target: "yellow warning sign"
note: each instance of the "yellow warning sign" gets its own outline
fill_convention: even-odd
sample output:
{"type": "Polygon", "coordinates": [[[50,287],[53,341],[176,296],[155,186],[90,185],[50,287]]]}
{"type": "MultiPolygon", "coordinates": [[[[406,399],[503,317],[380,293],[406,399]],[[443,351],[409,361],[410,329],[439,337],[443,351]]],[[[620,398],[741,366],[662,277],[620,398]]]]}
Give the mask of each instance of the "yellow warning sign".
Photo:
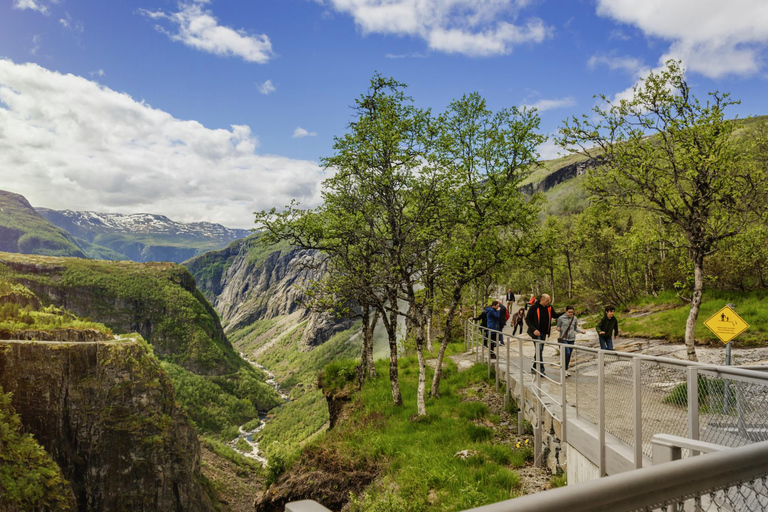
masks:
{"type": "Polygon", "coordinates": [[[750,326],[742,318],[738,316],[734,310],[728,306],[724,307],[703,323],[725,344],[746,330],[750,326]]]}

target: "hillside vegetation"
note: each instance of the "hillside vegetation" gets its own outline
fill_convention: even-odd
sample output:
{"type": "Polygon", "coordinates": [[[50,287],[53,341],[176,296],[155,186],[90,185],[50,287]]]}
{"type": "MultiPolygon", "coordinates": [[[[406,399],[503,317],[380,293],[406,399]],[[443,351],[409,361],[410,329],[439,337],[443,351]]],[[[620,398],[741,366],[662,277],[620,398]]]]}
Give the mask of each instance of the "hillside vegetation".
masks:
{"type": "Polygon", "coordinates": [[[56,256],[70,256],[84,258],[85,254],[68,233],[52,224],[36,212],[24,197],[20,195],[0,190],[0,251],[56,256]]]}
{"type": "Polygon", "coordinates": [[[359,392],[354,390],[355,362],[336,362],[326,368],[321,378],[323,391],[331,401],[343,403],[333,429],[316,437],[306,445],[300,457],[286,460],[276,457],[270,461],[269,473],[274,483],[257,501],[257,510],[281,503],[297,494],[314,499],[333,509],[339,509],[349,500],[348,509],[357,512],[462,510],[511,498],[522,494],[522,479],[516,469],[529,464],[532,457],[532,445],[528,437],[514,435],[502,423],[510,421],[512,409],[500,409],[485,403],[494,393],[486,381],[486,368],[480,364],[460,374],[453,362],[448,362],[441,385],[441,398],[428,400],[429,415],[417,419],[415,399],[419,368],[415,356],[400,359],[400,381],[405,406],[392,405],[385,361],[377,362],[378,378],[368,380],[359,392]],[[465,457],[457,456],[466,449],[465,457]]]}
{"type": "Polygon", "coordinates": [[[276,392],[264,382],[266,376],[243,360],[226,339],[215,312],[196,288],[192,276],[181,266],[168,263],[141,264],[130,262],[108,262],[70,258],[58,258],[0,253],[0,279],[6,283],[5,289],[16,294],[16,305],[4,305],[14,316],[14,322],[30,317],[40,324],[44,318],[74,316],[82,318],[86,326],[95,321],[116,334],[137,332],[150,342],[172,379],[182,405],[201,433],[215,435],[228,440],[236,435],[238,426],[257,417],[259,410],[268,410],[282,402],[276,392]],[[26,291],[37,298],[42,309],[34,315],[27,305],[20,302],[26,291]]]}

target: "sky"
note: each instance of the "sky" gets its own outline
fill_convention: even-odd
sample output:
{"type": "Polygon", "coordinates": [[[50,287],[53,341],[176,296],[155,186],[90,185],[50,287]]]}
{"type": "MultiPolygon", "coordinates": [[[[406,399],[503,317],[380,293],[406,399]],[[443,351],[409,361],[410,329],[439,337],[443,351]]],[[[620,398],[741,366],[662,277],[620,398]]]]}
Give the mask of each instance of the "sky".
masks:
{"type": "Polygon", "coordinates": [[[182,222],[208,221],[241,228],[253,227],[253,211],[284,206],[294,198],[306,207],[318,206],[325,172],[318,159],[333,155],[333,138],[347,132],[355,99],[364,93],[375,71],[406,83],[416,105],[441,113],[452,100],[477,90],[493,109],[524,105],[539,109],[542,133],[551,136],[539,149],[543,159],[556,158],[559,152],[551,137],[568,116],[586,114],[596,105],[595,94],[624,98],[639,80],[671,58],[681,59],[696,94],[703,99],[710,90],[727,91],[742,103],[730,109],[730,117],[768,114],[768,0],[397,0],[0,0],[0,189],[23,194],[35,207],[124,213],[158,213],[182,222]]]}

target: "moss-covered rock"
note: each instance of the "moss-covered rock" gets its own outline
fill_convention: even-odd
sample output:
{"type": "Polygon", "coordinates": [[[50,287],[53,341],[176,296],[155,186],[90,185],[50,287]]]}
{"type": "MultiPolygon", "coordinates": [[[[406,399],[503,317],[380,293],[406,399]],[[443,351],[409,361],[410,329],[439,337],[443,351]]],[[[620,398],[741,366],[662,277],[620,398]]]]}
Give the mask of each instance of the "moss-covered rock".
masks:
{"type": "Polygon", "coordinates": [[[195,431],[176,402],[173,386],[145,341],[139,339],[84,343],[0,342],[0,386],[12,396],[11,403],[20,416],[24,431],[32,434],[45,448],[70,482],[79,511],[122,511],[211,510],[211,504],[200,484],[200,448],[195,431]]]}

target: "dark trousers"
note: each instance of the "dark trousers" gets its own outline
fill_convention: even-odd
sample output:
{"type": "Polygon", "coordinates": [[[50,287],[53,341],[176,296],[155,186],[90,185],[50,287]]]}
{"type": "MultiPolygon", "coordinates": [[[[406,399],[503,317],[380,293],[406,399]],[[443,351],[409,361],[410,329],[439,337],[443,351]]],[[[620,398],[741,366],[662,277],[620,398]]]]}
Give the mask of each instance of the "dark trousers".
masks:
{"type": "Polygon", "coordinates": [[[606,350],[613,350],[613,345],[611,336],[598,335],[601,349],[606,350]]]}
{"type": "MultiPolygon", "coordinates": [[[[540,344],[537,351],[535,352],[534,359],[533,369],[535,370],[538,362],[539,366],[539,370],[542,375],[545,374],[545,370],[543,360],[543,353],[544,345],[540,344]]],[[[533,340],[539,340],[543,341],[547,338],[545,334],[541,334],[537,337],[532,337],[533,340]]]]}
{"type": "Polygon", "coordinates": [[[485,331],[484,342],[484,346],[488,347],[488,341],[490,338],[491,345],[490,352],[491,356],[495,357],[496,347],[496,337],[497,333],[495,332],[485,331]]]}
{"type": "MultiPolygon", "coordinates": [[[[573,349],[569,347],[564,347],[565,355],[565,369],[568,370],[572,353],[573,349]]],[[[575,341],[576,340],[571,340],[563,339],[561,343],[569,345],[574,345],[575,341]]]]}
{"type": "Polygon", "coordinates": [[[514,323],[512,337],[513,335],[514,337],[517,332],[518,326],[520,331],[521,335],[523,332],[523,324],[521,323],[517,323],[519,324],[515,324],[514,323]]]}

